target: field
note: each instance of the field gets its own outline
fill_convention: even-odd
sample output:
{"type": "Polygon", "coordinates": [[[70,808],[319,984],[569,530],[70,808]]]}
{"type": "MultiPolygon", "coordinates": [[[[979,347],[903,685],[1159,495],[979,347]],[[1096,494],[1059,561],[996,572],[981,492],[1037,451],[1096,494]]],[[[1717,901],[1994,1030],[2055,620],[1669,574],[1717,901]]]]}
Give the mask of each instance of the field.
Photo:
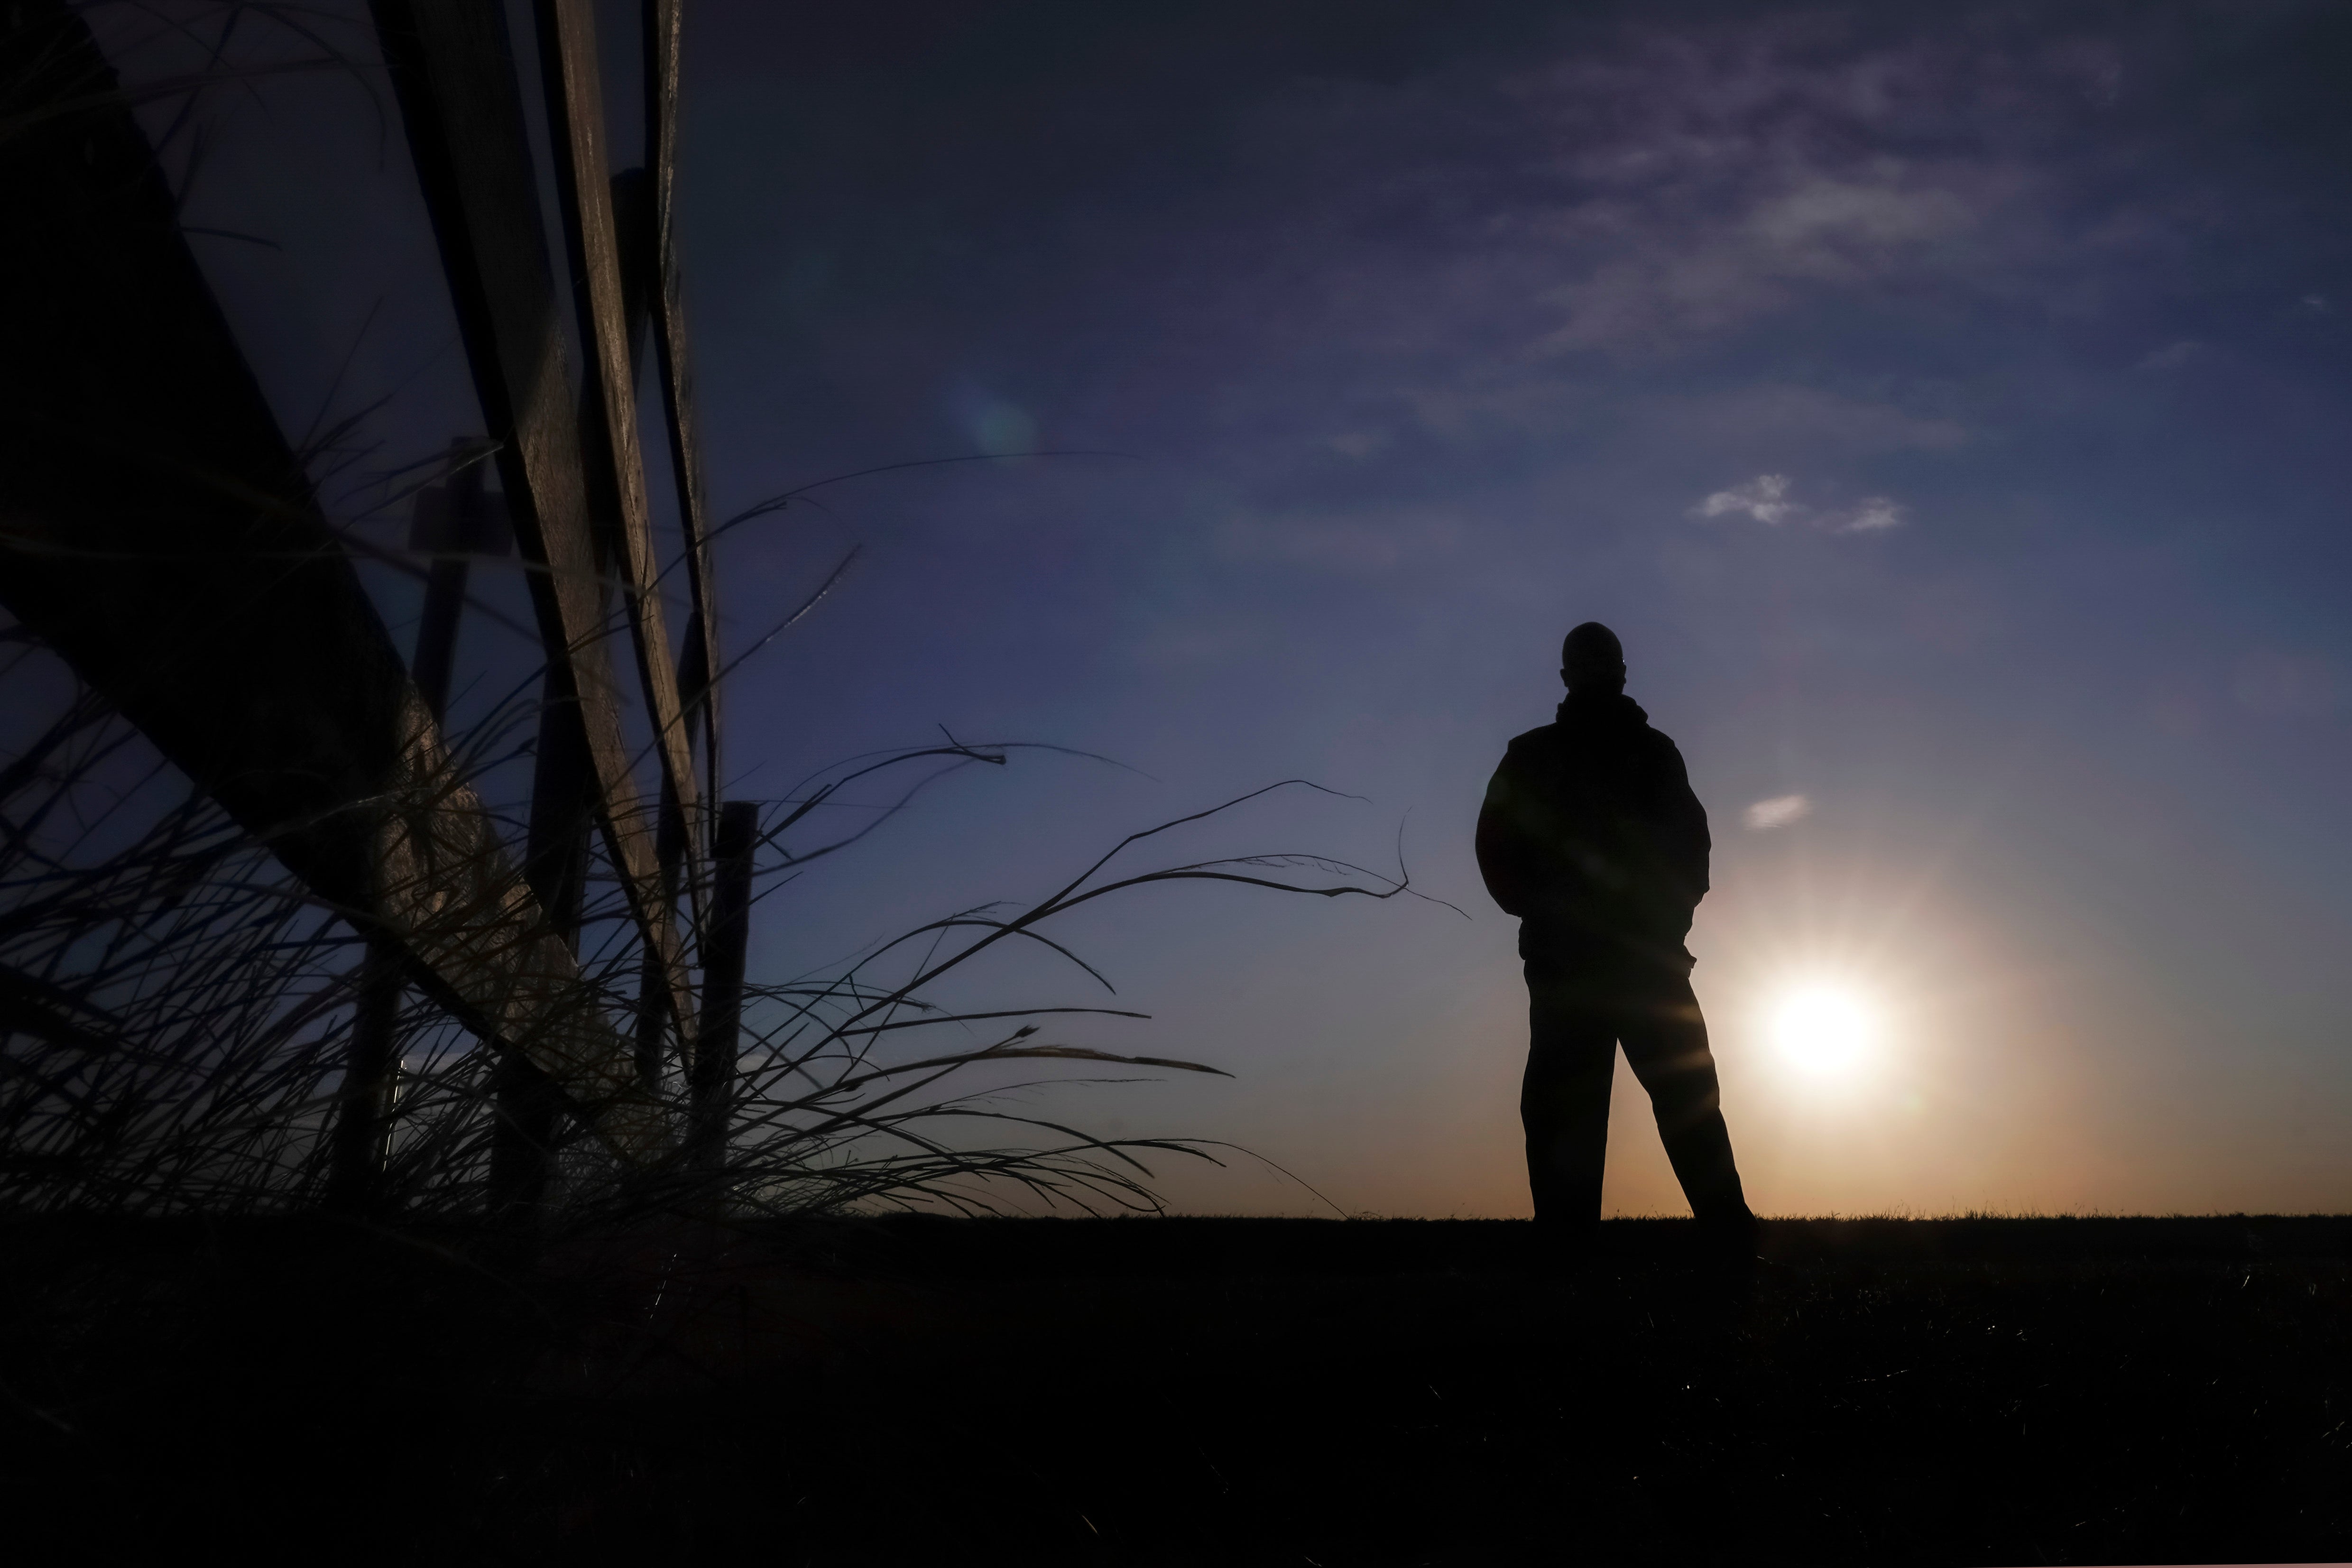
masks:
{"type": "Polygon", "coordinates": [[[18,1563],[290,1556],[331,1562],[1487,1563],[1526,1562],[1954,1563],[2273,1562],[2352,1558],[2352,1219],[2242,1217],[2178,1219],[1782,1220],[1768,1224],[1765,1264],[1745,1276],[1706,1263],[1681,1222],[1612,1221],[1599,1259],[1564,1279],[1530,1267],[1528,1226],[1508,1222],[909,1219],[781,1228],[751,1237],[678,1230],[570,1244],[525,1268],[484,1238],[304,1225],[21,1226],[5,1233],[5,1500],[18,1563]]]}

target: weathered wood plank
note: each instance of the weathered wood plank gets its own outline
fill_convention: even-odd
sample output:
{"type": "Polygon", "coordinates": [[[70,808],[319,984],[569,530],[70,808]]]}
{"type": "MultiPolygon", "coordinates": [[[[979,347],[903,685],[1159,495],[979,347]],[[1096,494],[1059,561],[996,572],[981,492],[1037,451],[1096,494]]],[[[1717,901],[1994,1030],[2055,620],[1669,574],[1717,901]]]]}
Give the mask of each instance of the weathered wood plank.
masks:
{"type": "Polygon", "coordinates": [[[669,1142],[668,1110],[636,1089],[628,1050],[516,873],[480,801],[454,772],[438,731],[309,487],[178,229],[173,200],[86,27],[63,0],[19,0],[0,11],[0,116],[27,118],[0,143],[0,211],[41,215],[40,243],[0,245],[0,298],[38,305],[0,313],[0,601],[285,863],[314,895],[404,955],[413,979],[474,1029],[534,1062],[619,1151],[641,1161],[657,1157],[669,1142]]]}
{"type": "Polygon", "coordinates": [[[583,457],[553,279],[503,6],[469,0],[370,0],[440,247],[485,418],[502,443],[499,459],[517,540],[531,573],[535,605],[561,694],[579,714],[600,802],[599,823],[635,915],[667,980],[667,1004],[683,1034],[692,1025],[693,1003],[674,910],[663,896],[651,819],[631,778],[601,606],[583,457]]]}
{"type": "Polygon", "coordinates": [[[623,577],[624,598],[667,794],[683,822],[689,862],[698,861],[696,783],[660,592],[638,428],[635,365],[612,196],[612,173],[593,0],[538,0],[541,50],[564,230],[582,309],[583,350],[587,363],[583,395],[591,417],[601,421],[603,455],[612,462],[612,494],[616,506],[611,551],[623,577]]]}
{"type": "MultiPolygon", "coordinates": [[[[619,256],[625,334],[631,358],[633,386],[642,368],[652,293],[656,279],[649,179],[642,167],[633,167],[614,175],[609,182],[616,250],[619,256]]],[[[695,832],[667,773],[660,784],[656,857],[664,897],[674,905],[689,850],[697,847],[695,832]]],[[[641,1076],[650,1087],[659,1082],[666,1066],[664,1026],[668,1015],[660,1003],[662,989],[657,953],[646,947],[639,992],[637,1057],[641,1076]]],[[[618,531],[619,486],[602,423],[583,418],[583,446],[593,454],[602,454],[604,505],[598,509],[607,521],[608,538],[618,531]]],[[[686,878],[696,931],[702,931],[708,893],[698,874],[686,878]]],[[[678,697],[688,718],[687,751],[691,757],[693,689],[688,683],[690,665],[678,671],[678,697]]],[[[594,321],[583,320],[583,334],[594,334],[594,321]]],[[[689,1044],[681,1036],[680,1051],[689,1044]]],[[[584,300],[584,287],[574,291],[584,300]]]]}
{"type": "Polygon", "coordinates": [[[719,704],[716,603],[702,469],[693,410],[693,378],[674,226],[674,195],[680,101],[682,0],[644,0],[642,11],[646,72],[646,161],[653,208],[653,326],[677,509],[683,536],[690,608],[681,667],[681,696],[689,723],[698,721],[704,739],[705,799],[719,799],[719,704]]]}

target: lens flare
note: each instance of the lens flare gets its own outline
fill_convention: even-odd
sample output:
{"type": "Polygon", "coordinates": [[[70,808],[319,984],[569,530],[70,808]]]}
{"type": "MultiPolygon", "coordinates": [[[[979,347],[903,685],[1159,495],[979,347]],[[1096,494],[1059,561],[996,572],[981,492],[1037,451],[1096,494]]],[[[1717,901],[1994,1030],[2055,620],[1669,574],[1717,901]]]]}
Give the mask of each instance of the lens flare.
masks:
{"type": "Polygon", "coordinates": [[[1812,985],[1789,992],[1773,1010],[1771,1036],[1777,1047],[1790,1064],[1810,1074],[1826,1077],[1853,1068],[1865,1058],[1877,1038],[1876,1022],[1867,1003],[1849,990],[1831,985],[1812,985]]]}

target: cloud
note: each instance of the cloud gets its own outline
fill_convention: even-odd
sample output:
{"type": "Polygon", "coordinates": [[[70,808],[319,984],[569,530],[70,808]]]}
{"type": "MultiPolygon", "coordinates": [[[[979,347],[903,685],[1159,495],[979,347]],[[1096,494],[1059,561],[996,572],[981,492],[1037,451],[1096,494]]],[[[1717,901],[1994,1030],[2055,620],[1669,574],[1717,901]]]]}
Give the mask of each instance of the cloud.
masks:
{"type": "Polygon", "coordinates": [[[1711,518],[1739,511],[1760,522],[1774,526],[1805,510],[1784,499],[1791,483],[1786,475],[1763,474],[1744,484],[1710,494],[1692,511],[1695,516],[1711,518]]]}
{"type": "Polygon", "coordinates": [[[1874,531],[1896,527],[1904,521],[1905,510],[1900,504],[1886,497],[1865,497],[1852,509],[1822,514],[1818,521],[1819,525],[1832,531],[1845,532],[1874,531]]]}
{"type": "Polygon", "coordinates": [[[1811,804],[1808,796],[1801,794],[1793,794],[1756,802],[1746,808],[1743,816],[1747,827],[1752,831],[1771,831],[1792,824],[1809,816],[1811,811],[1811,804]]]}
{"type": "Polygon", "coordinates": [[[2007,132],[1964,142],[1933,132],[1956,91],[1992,94],[2038,124],[2069,117],[2053,91],[2079,68],[2024,65],[1947,42],[1857,53],[1822,48],[1804,25],[1737,23],[1632,36],[1623,53],[1580,52],[1508,81],[1505,92],[1549,155],[1539,163],[1555,200],[1522,212],[1505,233],[1542,237],[1559,275],[1536,296],[1560,315],[1538,350],[1642,357],[1671,353],[1829,296],[1868,295],[1889,286],[2014,294],[2053,253],[2054,200],[2044,164],[2007,132]]]}
{"type": "Polygon", "coordinates": [[[1969,226],[1973,216],[1969,204],[1949,190],[1906,188],[1903,164],[1887,158],[1864,180],[1852,181],[1813,174],[1782,193],[1767,196],[1749,210],[1744,226],[1781,269],[1793,274],[1843,280],[1862,275],[1866,267],[1856,250],[1883,251],[1941,238],[1969,226]]]}
{"type": "MultiPolygon", "coordinates": [[[[1391,84],[1318,74],[1233,110],[1231,143],[1265,183],[1252,186],[1245,230],[1206,215],[1176,249],[1187,261],[1156,318],[1187,320],[1186,336],[1231,342],[1388,392],[1422,432],[1455,443],[1528,431],[1551,438],[1583,416],[1566,357],[1670,363],[1788,315],[1848,301],[1955,310],[1986,298],[2045,304],[2053,289],[2105,291],[2133,273],[2112,258],[2158,237],[2136,230],[2084,240],[2071,130],[2093,121],[2084,98],[2113,90],[2113,50],[2053,47],[2021,23],[2014,46],[1989,46],[1966,25],[1882,47],[1855,47],[1846,23],[1813,18],[1618,28],[1502,63],[1477,52],[1391,84]]],[[[1967,439],[1947,408],[1908,408],[1869,420],[1855,407],[1806,407],[1794,395],[1778,416],[1822,431],[1832,447],[1945,449],[1967,439]]]]}
{"type": "Polygon", "coordinates": [[[1801,521],[1821,531],[1833,532],[1862,532],[1884,531],[1899,525],[1905,519],[1906,508],[1891,498],[1882,496],[1864,497],[1851,507],[1825,510],[1811,507],[1791,499],[1792,481],[1786,475],[1767,473],[1730,489],[1711,493],[1689,511],[1690,516],[1705,519],[1738,513],[1773,527],[1787,521],[1801,521]]]}
{"type": "Polygon", "coordinates": [[[1745,152],[1728,138],[1689,132],[1681,139],[1669,131],[1640,182],[1593,180],[1582,158],[1560,173],[1599,193],[1531,218],[1531,226],[1549,233],[1569,275],[1537,296],[1563,318],[1537,345],[1544,353],[1597,352],[1638,356],[1675,352],[1694,341],[1740,329],[1826,294],[1867,293],[1895,280],[1944,275],[2000,240],[1980,233],[2013,199],[2021,176],[2009,171],[1882,156],[1854,167],[1824,166],[1818,146],[1783,144],[1745,152]]]}

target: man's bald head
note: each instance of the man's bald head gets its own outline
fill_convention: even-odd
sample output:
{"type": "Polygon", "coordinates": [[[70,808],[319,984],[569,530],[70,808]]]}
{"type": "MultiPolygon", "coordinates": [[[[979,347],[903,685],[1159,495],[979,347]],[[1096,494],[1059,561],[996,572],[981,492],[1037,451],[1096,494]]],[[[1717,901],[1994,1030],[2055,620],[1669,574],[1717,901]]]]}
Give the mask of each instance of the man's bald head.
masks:
{"type": "Polygon", "coordinates": [[[1622,691],[1626,673],[1622,645],[1612,630],[1598,622],[1586,622],[1569,631],[1562,646],[1561,677],[1571,691],[1587,689],[1622,691]]]}

